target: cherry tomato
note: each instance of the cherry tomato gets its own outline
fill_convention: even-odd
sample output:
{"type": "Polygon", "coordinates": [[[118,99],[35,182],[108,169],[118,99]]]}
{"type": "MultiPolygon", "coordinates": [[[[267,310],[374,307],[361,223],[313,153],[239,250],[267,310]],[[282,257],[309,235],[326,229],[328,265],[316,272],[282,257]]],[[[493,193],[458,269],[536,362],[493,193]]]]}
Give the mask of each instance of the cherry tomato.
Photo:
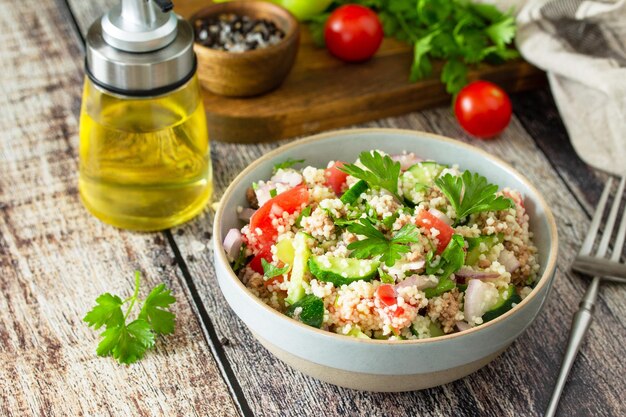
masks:
{"type": "Polygon", "coordinates": [[[427,235],[431,233],[430,229],[434,228],[439,232],[436,237],[438,241],[437,249],[437,253],[441,254],[445,249],[449,243],[455,230],[450,226],[426,210],[421,210],[417,215],[416,219],[417,225],[425,228],[427,235]]]}
{"type": "Polygon", "coordinates": [[[334,190],[335,194],[340,195],[343,190],[343,185],[345,184],[348,174],[338,169],[346,163],[339,161],[337,161],[330,167],[325,170],[324,175],[326,179],[326,184],[334,190]]]}
{"type": "Polygon", "coordinates": [[[383,38],[383,29],[378,17],[373,11],[366,7],[354,4],[348,4],[338,8],[331,14],[326,23],[324,32],[326,45],[329,51],[337,57],[345,61],[352,62],[364,61],[373,56],[380,46],[383,38]]]}
{"type": "Polygon", "coordinates": [[[275,243],[277,235],[277,231],[274,225],[272,225],[272,219],[270,215],[274,210],[276,215],[280,215],[284,210],[290,214],[300,209],[302,205],[308,202],[309,198],[309,192],[305,184],[301,184],[292,189],[279,194],[266,202],[263,206],[258,209],[251,218],[250,223],[250,230],[254,232],[258,227],[263,233],[256,237],[261,247],[275,243]]]}
{"type": "Polygon", "coordinates": [[[459,123],[464,130],[470,134],[480,138],[486,139],[494,137],[503,131],[508,125],[510,121],[512,112],[512,108],[510,100],[508,96],[501,88],[494,84],[486,81],[476,81],[469,84],[460,91],[456,99],[454,108],[456,117],[459,123]]]}
{"type": "Polygon", "coordinates": [[[260,250],[249,263],[248,265],[251,269],[260,274],[263,275],[264,272],[262,264],[262,259],[264,259],[268,262],[272,262],[271,243],[263,247],[260,250]]]}

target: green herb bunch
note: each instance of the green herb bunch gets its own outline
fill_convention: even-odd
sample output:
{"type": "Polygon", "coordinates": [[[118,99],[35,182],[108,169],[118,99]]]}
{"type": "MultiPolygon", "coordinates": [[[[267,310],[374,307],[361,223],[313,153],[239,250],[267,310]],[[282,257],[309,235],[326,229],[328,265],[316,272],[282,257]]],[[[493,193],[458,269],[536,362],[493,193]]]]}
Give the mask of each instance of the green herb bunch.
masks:
{"type": "MultiPolygon", "coordinates": [[[[468,0],[336,0],[329,10],[345,4],[354,3],[369,7],[377,12],[382,24],[386,35],[412,44],[414,53],[410,76],[410,81],[416,81],[432,74],[433,69],[432,60],[437,59],[445,61],[441,74],[441,80],[446,86],[447,92],[454,95],[468,83],[468,67],[484,61],[492,63],[501,63],[520,55],[512,46],[516,32],[515,17],[509,12],[505,14],[492,5],[474,3],[468,0]]],[[[316,43],[323,45],[323,35],[324,25],[330,13],[326,13],[310,20],[309,25],[316,43]]]]}
{"type": "Polygon", "coordinates": [[[175,328],[175,314],[169,311],[170,305],[176,301],[164,284],[157,285],[142,302],[139,298],[140,278],[140,273],[136,270],[134,294],[123,301],[119,296],[106,293],[99,296],[96,300],[97,305],[87,313],[83,320],[96,330],[104,326],[106,330],[101,334],[102,339],[99,344],[96,351],[99,356],[107,356],[112,355],[119,363],[130,364],[135,362],[143,357],[146,351],[154,346],[156,335],[173,333],[175,328]],[[142,304],[138,315],[136,319],[126,324],[135,305],[140,303],[142,304]],[[128,305],[125,313],[122,309],[123,305],[128,305]]]}

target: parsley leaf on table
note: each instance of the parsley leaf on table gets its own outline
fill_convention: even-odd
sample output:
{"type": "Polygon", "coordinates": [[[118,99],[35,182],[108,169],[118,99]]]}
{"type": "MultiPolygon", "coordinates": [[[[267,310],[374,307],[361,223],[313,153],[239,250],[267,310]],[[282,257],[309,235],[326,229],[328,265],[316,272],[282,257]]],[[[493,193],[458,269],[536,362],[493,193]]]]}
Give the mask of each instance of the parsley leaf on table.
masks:
{"type": "Polygon", "coordinates": [[[399,162],[394,161],[387,155],[384,156],[376,151],[364,151],[359,156],[360,163],[368,170],[363,169],[355,164],[345,164],[339,169],[344,172],[354,177],[366,181],[370,187],[379,187],[385,189],[393,194],[399,201],[403,201],[402,197],[398,195],[398,179],[400,174],[401,166],[399,162]]]}
{"type": "Polygon", "coordinates": [[[120,297],[106,293],[101,295],[96,299],[97,305],[85,315],[83,320],[96,330],[103,326],[107,329],[99,335],[103,338],[98,345],[96,351],[99,356],[107,356],[112,355],[119,363],[130,364],[135,362],[143,357],[147,349],[153,348],[156,334],[168,334],[174,332],[175,322],[175,315],[168,310],[171,304],[176,301],[164,284],[159,285],[153,289],[144,301],[137,319],[127,324],[126,323],[133,308],[137,302],[142,302],[138,299],[140,284],[140,274],[136,270],[134,292],[132,296],[123,301],[120,297]],[[129,303],[126,313],[122,313],[122,306],[129,303]]]}
{"type": "Polygon", "coordinates": [[[466,170],[460,177],[449,174],[447,174],[435,180],[435,183],[441,190],[451,203],[457,215],[457,224],[470,214],[485,211],[499,211],[513,207],[513,203],[510,199],[500,196],[495,196],[499,186],[493,184],[489,184],[486,178],[477,173],[472,174],[466,170]]]}
{"type": "Polygon", "coordinates": [[[265,259],[261,259],[261,261],[264,273],[263,274],[265,278],[270,279],[283,274],[289,270],[290,266],[286,265],[282,268],[275,266],[269,262],[268,263],[265,259]]]}
{"type": "Polygon", "coordinates": [[[150,324],[156,334],[169,334],[173,333],[175,326],[175,315],[167,310],[176,300],[171,294],[170,290],[166,288],[165,284],[160,284],[152,290],[144,302],[138,317],[144,320],[150,324]]]}
{"type": "Polygon", "coordinates": [[[286,169],[291,167],[299,163],[301,163],[305,161],[304,159],[294,160],[296,159],[289,158],[288,159],[280,163],[274,165],[273,168],[273,172],[275,173],[280,169],[286,169]]]}
{"type": "Polygon", "coordinates": [[[348,249],[352,250],[350,256],[359,259],[373,258],[380,255],[380,261],[385,263],[388,266],[392,266],[396,260],[400,259],[401,255],[410,251],[408,244],[418,242],[419,233],[415,225],[409,224],[405,225],[394,235],[392,239],[387,239],[384,234],[374,227],[368,219],[362,218],[359,223],[356,222],[349,225],[346,229],[355,234],[365,236],[365,239],[353,242],[348,245],[348,249]]]}

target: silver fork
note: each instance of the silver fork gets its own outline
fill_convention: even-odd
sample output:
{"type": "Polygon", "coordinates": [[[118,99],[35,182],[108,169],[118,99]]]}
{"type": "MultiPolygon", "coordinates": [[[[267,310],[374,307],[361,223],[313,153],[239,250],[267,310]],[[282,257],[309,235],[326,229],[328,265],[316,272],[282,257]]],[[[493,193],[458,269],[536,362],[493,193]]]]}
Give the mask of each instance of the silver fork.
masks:
{"type": "MultiPolygon", "coordinates": [[[[602,276],[597,272],[580,303],[578,310],[575,314],[572,323],[567,347],[556,383],[546,412],[544,417],[553,417],[557,409],[560,397],[577,354],[591,322],[602,276]]],[[[590,258],[609,196],[612,184],[612,178],[609,178],[602,193],[599,203],[592,220],[589,232],[581,248],[577,257],[583,257],[590,258]]],[[[609,214],[595,257],[604,258],[608,249],[620,206],[626,181],[626,177],[622,177],[609,214]]],[[[622,214],[610,262],[619,263],[626,235],[626,215],[622,214]]]]}

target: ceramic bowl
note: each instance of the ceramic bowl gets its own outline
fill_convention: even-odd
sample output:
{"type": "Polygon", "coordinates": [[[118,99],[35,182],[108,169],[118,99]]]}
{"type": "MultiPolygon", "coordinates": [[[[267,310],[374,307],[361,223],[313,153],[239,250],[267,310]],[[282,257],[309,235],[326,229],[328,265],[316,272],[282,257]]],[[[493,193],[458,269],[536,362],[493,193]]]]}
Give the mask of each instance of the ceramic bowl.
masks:
{"type": "Polygon", "coordinates": [[[360,129],[333,132],[317,135],[285,145],[259,159],[246,168],[230,185],[223,196],[215,218],[214,229],[216,275],[221,289],[230,306],[264,347],[292,367],[318,379],[348,388],[372,391],[404,391],[417,390],[444,384],[463,377],[488,364],[507,348],[534,321],[545,302],[554,278],[557,254],[557,231],[553,216],[543,197],[524,177],[505,162],[479,149],[451,139],[420,132],[390,129],[360,129]],[[339,335],[307,326],[274,310],[259,300],[242,284],[230,267],[221,244],[228,229],[243,226],[237,218],[236,206],[246,206],[245,192],[252,182],[271,177],[272,165],[288,158],[306,159],[306,164],[322,167],[330,160],[354,161],[361,151],[377,149],[393,154],[406,150],[420,156],[480,173],[502,188],[506,186],[519,190],[525,197],[525,207],[530,217],[530,224],[541,265],[540,278],[531,293],[517,306],[503,315],[487,323],[465,331],[431,339],[396,341],[360,339],[339,335]]]}
{"type": "Polygon", "coordinates": [[[190,17],[190,21],[194,26],[197,19],[231,13],[242,16],[246,16],[257,19],[267,19],[273,22],[285,33],[285,37],[277,44],[265,48],[237,53],[208,48],[198,43],[194,43],[194,48],[198,61],[198,77],[202,86],[213,93],[220,95],[238,97],[253,96],[265,93],[278,87],[285,79],[293,67],[299,46],[299,25],[295,17],[287,10],[277,5],[263,1],[234,1],[223,3],[216,3],[200,10],[190,17]]]}

